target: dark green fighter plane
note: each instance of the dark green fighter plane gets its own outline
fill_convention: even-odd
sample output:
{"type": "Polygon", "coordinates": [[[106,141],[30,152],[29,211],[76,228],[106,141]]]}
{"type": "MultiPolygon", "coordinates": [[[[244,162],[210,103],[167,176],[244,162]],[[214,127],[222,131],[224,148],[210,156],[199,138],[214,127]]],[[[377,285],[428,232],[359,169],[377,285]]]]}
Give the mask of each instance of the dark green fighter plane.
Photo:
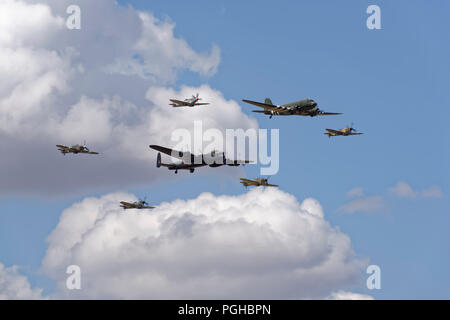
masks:
{"type": "Polygon", "coordinates": [[[270,115],[270,119],[275,115],[288,115],[311,116],[309,117],[328,115],[339,115],[343,113],[336,113],[324,112],[317,107],[318,104],[312,99],[306,99],[286,104],[280,105],[274,105],[270,98],[266,98],[264,103],[247,100],[242,100],[243,102],[251,104],[265,109],[263,110],[253,110],[253,112],[267,114],[265,115],[270,115]]]}

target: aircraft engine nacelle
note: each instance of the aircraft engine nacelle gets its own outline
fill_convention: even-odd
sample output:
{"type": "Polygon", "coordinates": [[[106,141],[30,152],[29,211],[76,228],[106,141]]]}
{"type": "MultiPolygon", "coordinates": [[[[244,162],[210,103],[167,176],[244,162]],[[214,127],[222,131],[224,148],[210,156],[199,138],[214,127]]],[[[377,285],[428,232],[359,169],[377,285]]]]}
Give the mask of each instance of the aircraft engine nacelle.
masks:
{"type": "Polygon", "coordinates": [[[218,152],[214,150],[215,151],[212,151],[203,156],[203,161],[211,167],[218,167],[224,164],[225,158],[224,154],[220,152],[218,152]]]}
{"type": "Polygon", "coordinates": [[[157,161],[156,166],[157,168],[161,167],[161,153],[158,153],[157,157],[157,161]]]}
{"type": "Polygon", "coordinates": [[[226,164],[229,166],[239,166],[240,165],[237,160],[232,161],[234,162],[228,163],[226,164]]]}

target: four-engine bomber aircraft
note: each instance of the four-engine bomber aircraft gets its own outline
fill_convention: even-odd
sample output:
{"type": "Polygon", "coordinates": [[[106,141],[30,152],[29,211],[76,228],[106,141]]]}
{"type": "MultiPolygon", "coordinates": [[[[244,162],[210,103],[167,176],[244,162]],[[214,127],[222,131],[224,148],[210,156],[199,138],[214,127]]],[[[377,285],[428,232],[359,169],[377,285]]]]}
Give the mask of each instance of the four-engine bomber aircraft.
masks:
{"type": "Polygon", "coordinates": [[[216,167],[225,165],[232,166],[238,166],[247,164],[252,162],[248,160],[234,160],[226,159],[224,152],[219,152],[213,151],[209,154],[194,155],[189,152],[185,152],[173,150],[172,149],[156,145],[150,145],[149,147],[154,150],[159,151],[157,158],[157,163],[156,165],[158,168],[162,166],[174,171],[178,174],[178,170],[189,170],[192,174],[196,168],[205,166],[216,167]],[[168,164],[162,163],[161,158],[161,152],[175,158],[181,159],[183,161],[180,163],[172,164],[168,164]]]}
{"type": "Polygon", "coordinates": [[[325,129],[328,131],[325,133],[323,133],[329,137],[334,136],[341,136],[360,135],[364,133],[358,133],[354,127],[353,129],[353,125],[350,125],[349,127],[341,129],[336,130],[332,129],[325,129]]]}
{"type": "Polygon", "coordinates": [[[84,145],[77,145],[79,144],[69,147],[62,145],[56,145],[56,146],[60,152],[64,155],[65,155],[68,153],[79,154],[77,153],[90,154],[100,154],[97,152],[91,152],[84,143],[84,145]]]}
{"type": "Polygon", "coordinates": [[[339,115],[343,113],[336,113],[324,112],[320,110],[317,106],[318,105],[314,100],[310,99],[306,99],[286,104],[280,105],[274,105],[270,98],[266,98],[264,103],[247,100],[242,100],[243,102],[251,104],[265,109],[263,110],[253,110],[253,112],[267,114],[265,115],[270,115],[270,118],[275,115],[279,116],[284,115],[288,115],[311,116],[309,117],[328,115],[339,115]]]}
{"type": "Polygon", "coordinates": [[[152,209],[157,207],[152,206],[148,206],[148,202],[147,204],[146,200],[140,200],[132,203],[127,202],[123,201],[120,202],[120,208],[121,206],[124,210],[129,209],[152,209]]]}
{"type": "Polygon", "coordinates": [[[201,103],[197,102],[203,99],[199,98],[199,94],[198,92],[196,96],[193,95],[192,98],[185,99],[184,101],[173,99],[169,99],[172,103],[168,105],[170,105],[174,107],[192,107],[202,105],[209,105],[209,103],[201,103]]]}
{"type": "Polygon", "coordinates": [[[241,180],[240,183],[242,183],[244,187],[253,186],[263,186],[274,187],[278,187],[278,185],[270,184],[268,183],[268,179],[266,178],[257,178],[253,180],[242,178],[239,179],[241,180]]]}

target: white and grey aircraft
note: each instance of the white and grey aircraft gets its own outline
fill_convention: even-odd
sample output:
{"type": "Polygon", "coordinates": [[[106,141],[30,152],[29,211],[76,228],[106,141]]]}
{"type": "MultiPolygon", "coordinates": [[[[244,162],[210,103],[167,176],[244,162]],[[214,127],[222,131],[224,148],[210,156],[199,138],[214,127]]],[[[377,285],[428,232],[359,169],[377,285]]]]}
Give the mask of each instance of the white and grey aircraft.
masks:
{"type": "Polygon", "coordinates": [[[199,94],[198,92],[196,96],[193,95],[191,98],[188,98],[182,101],[180,100],[173,99],[169,99],[172,103],[168,105],[170,105],[174,107],[192,107],[202,105],[209,105],[209,103],[199,103],[198,101],[202,100],[202,98],[199,98],[199,94]]]}

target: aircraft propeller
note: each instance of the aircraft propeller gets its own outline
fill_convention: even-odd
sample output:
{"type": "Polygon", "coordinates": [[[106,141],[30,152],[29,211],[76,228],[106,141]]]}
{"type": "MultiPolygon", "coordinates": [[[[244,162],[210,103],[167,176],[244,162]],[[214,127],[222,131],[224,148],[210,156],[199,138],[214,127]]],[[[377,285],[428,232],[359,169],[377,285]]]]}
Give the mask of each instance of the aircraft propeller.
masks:
{"type": "Polygon", "coordinates": [[[89,152],[89,149],[87,147],[86,140],[84,140],[83,145],[84,146],[82,146],[85,151],[89,152]]]}
{"type": "Polygon", "coordinates": [[[349,127],[350,128],[350,132],[355,131],[357,131],[356,128],[353,127],[353,122],[352,122],[349,127]]]}

